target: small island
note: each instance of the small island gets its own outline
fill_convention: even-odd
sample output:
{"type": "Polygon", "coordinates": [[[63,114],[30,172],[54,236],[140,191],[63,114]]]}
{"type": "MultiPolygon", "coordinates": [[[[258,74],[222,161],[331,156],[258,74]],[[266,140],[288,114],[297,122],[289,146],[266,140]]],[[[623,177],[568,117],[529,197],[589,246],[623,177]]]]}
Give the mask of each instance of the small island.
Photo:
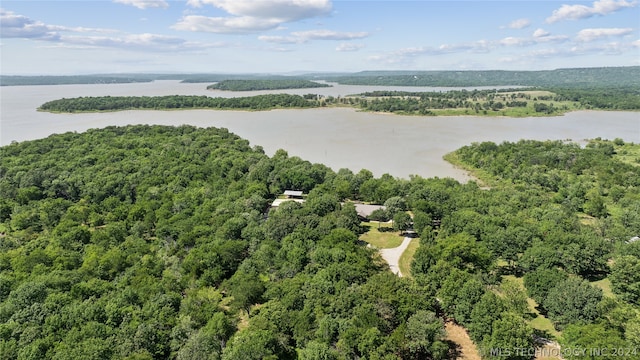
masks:
{"type": "Polygon", "coordinates": [[[43,111],[59,113],[102,112],[132,110],[169,110],[192,109],[239,110],[268,110],[282,108],[302,108],[315,107],[314,103],[299,95],[281,94],[268,94],[248,97],[229,98],[187,95],[151,96],[112,96],[65,98],[47,102],[39,107],[37,111],[43,111]]]}
{"type": "Polygon", "coordinates": [[[293,89],[314,88],[331,87],[331,85],[316,82],[308,80],[296,79],[257,79],[255,80],[224,80],[208,86],[207,89],[212,90],[239,91],[248,91],[271,90],[293,89]]]}

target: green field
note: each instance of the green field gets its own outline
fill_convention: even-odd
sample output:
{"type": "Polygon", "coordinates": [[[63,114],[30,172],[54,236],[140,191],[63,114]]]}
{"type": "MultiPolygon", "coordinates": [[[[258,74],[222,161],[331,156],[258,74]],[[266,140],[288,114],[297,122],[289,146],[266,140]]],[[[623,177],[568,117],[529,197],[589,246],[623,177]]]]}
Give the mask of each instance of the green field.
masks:
{"type": "Polygon", "coordinates": [[[362,225],[370,228],[367,232],[360,236],[360,240],[364,241],[379,249],[388,248],[394,248],[399,246],[402,242],[403,238],[398,231],[380,231],[379,228],[392,228],[392,224],[388,223],[368,222],[363,222],[362,225]]]}
{"type": "Polygon", "coordinates": [[[597,281],[591,282],[591,284],[603,290],[603,295],[606,297],[615,298],[616,296],[613,292],[611,286],[611,282],[608,278],[604,278],[604,279],[597,281]]]}
{"type": "Polygon", "coordinates": [[[412,239],[408,247],[403,253],[400,258],[399,263],[399,267],[401,272],[404,277],[412,277],[411,272],[411,264],[413,260],[415,253],[420,245],[420,239],[416,238],[417,239],[412,239]]]}

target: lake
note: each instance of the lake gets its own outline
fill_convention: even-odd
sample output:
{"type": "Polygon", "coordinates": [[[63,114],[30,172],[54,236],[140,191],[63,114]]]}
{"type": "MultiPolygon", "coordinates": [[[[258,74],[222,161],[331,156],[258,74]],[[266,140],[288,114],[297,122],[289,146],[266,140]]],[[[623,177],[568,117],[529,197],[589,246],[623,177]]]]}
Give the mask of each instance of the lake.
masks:
{"type": "Polygon", "coordinates": [[[264,149],[271,156],[277,149],[285,149],[289,155],[324,164],[334,169],[348,168],[356,172],[364,168],[370,170],[377,176],[387,173],[397,177],[408,178],[410,174],[426,177],[452,177],[461,181],[469,180],[465,172],[454,168],[442,159],[442,155],[473,142],[489,141],[500,142],[524,139],[581,141],[597,137],[609,139],[620,138],[629,142],[640,142],[640,112],[579,111],[556,117],[514,118],[497,118],[466,116],[441,117],[405,116],[361,112],[348,108],[338,108],[294,110],[276,110],[260,112],[197,110],[169,111],[129,111],[102,113],[68,114],[37,113],[36,108],[43,103],[51,100],[83,96],[106,96],[206,95],[216,97],[249,96],[268,93],[317,94],[336,97],[376,90],[423,91],[444,91],[452,88],[397,87],[335,85],[329,88],[242,92],[206,91],[207,83],[185,84],[174,81],[156,81],[150,83],[0,87],[0,145],[6,145],[13,141],[22,141],[43,138],[55,133],[84,130],[112,125],[145,124],[176,125],[187,124],[203,127],[224,127],[264,149]]]}

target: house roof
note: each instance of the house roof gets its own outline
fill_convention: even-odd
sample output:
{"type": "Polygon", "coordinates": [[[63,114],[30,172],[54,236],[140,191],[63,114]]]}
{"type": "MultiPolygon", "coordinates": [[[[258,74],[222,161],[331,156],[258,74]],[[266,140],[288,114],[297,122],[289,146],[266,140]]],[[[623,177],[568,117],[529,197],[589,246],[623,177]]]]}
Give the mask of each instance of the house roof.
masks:
{"type": "Polygon", "coordinates": [[[286,199],[276,199],[272,202],[271,207],[277,207],[283,203],[284,202],[290,201],[294,201],[299,203],[303,203],[306,201],[302,199],[292,199],[288,198],[286,199]]]}
{"type": "Polygon", "coordinates": [[[356,211],[359,217],[360,216],[366,218],[370,216],[373,211],[380,209],[385,209],[386,207],[382,205],[378,205],[358,204],[354,204],[356,211]]]}
{"type": "Polygon", "coordinates": [[[303,191],[287,190],[285,190],[284,193],[284,195],[289,196],[295,196],[299,197],[303,196],[303,191]]]}

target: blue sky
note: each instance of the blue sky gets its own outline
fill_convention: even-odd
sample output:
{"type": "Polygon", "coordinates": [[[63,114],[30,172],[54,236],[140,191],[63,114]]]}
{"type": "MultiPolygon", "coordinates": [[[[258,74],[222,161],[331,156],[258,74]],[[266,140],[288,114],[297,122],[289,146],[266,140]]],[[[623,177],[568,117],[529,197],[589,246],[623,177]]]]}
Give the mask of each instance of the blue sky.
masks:
{"type": "Polygon", "coordinates": [[[536,70],[575,67],[623,66],[640,65],[640,0],[557,1],[553,0],[521,1],[454,1],[276,0],[123,0],[19,1],[3,0],[0,4],[1,25],[0,44],[2,74],[74,74],[140,72],[280,73],[324,71],[401,70],[536,70]]]}

